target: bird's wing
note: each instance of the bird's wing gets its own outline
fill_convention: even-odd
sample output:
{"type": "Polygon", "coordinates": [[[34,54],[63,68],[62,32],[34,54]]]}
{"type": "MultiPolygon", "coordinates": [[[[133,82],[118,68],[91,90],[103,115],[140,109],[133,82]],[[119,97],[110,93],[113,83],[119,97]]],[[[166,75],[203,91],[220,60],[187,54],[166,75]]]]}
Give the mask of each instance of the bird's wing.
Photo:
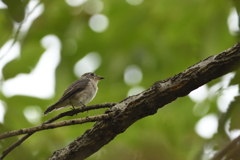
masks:
{"type": "Polygon", "coordinates": [[[57,103],[60,103],[64,101],[72,96],[76,93],[81,91],[85,89],[87,85],[90,80],[88,79],[79,79],[77,80],[70,85],[65,91],[62,96],[57,103]]]}

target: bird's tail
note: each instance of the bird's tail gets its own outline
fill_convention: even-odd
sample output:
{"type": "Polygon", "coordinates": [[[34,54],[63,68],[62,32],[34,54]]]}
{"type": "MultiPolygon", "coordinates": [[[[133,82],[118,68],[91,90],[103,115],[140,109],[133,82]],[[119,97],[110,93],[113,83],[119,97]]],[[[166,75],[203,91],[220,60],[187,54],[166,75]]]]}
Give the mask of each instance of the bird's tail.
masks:
{"type": "Polygon", "coordinates": [[[54,110],[55,110],[56,106],[55,108],[56,104],[53,104],[53,105],[49,107],[45,110],[43,114],[44,116],[48,114],[54,110]]]}
{"type": "Polygon", "coordinates": [[[69,106],[69,105],[64,104],[66,103],[62,103],[58,101],[59,102],[57,102],[49,107],[44,111],[43,116],[47,115],[48,114],[54,110],[60,110],[69,106]]]}

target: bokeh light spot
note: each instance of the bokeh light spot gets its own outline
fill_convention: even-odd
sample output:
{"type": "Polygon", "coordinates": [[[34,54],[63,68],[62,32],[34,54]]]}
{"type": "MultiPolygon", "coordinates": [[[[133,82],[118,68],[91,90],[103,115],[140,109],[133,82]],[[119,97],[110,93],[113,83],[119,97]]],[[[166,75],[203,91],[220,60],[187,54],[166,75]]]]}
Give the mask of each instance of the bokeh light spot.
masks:
{"type": "Polygon", "coordinates": [[[60,57],[61,43],[57,36],[53,35],[48,35],[43,38],[42,38],[41,42],[42,46],[46,48],[46,50],[41,56],[36,66],[31,72],[30,74],[22,74],[24,73],[19,74],[15,77],[3,82],[2,89],[3,93],[6,97],[10,97],[16,95],[24,95],[33,97],[46,98],[52,97],[54,95],[55,77],[54,72],[60,61],[60,57]]]}
{"type": "Polygon", "coordinates": [[[99,53],[95,52],[91,52],[89,53],[84,57],[77,62],[74,67],[74,72],[77,77],[81,77],[81,75],[87,72],[93,72],[100,66],[101,62],[101,57],[99,53]]]}
{"type": "Polygon", "coordinates": [[[240,30],[238,25],[239,23],[238,15],[236,9],[234,8],[232,8],[228,17],[227,23],[228,25],[229,31],[231,35],[237,35],[237,34],[240,30]]]}
{"type": "Polygon", "coordinates": [[[195,102],[201,102],[205,100],[207,98],[208,94],[208,89],[207,85],[204,85],[196,89],[191,92],[190,92],[189,96],[191,99],[192,100],[195,102]]]}
{"type": "Polygon", "coordinates": [[[40,124],[40,123],[42,112],[41,108],[37,106],[28,106],[30,107],[26,107],[23,112],[24,114],[24,115],[29,122],[36,125],[36,124],[40,124]]]}
{"type": "Polygon", "coordinates": [[[142,3],[144,1],[142,0],[127,0],[125,1],[131,5],[138,5],[142,3]]]}
{"type": "Polygon", "coordinates": [[[109,20],[108,19],[105,15],[101,14],[96,14],[92,16],[89,21],[89,25],[92,30],[96,32],[104,32],[107,28],[109,24],[109,20]]]}
{"type": "Polygon", "coordinates": [[[0,2],[0,9],[4,9],[7,8],[7,5],[1,1],[0,2]]]}
{"type": "Polygon", "coordinates": [[[131,65],[127,67],[124,72],[124,80],[126,84],[130,85],[130,86],[139,84],[141,82],[142,78],[142,72],[140,68],[137,66],[135,65],[131,65]]]}
{"type": "Polygon", "coordinates": [[[216,132],[217,134],[218,123],[218,119],[216,115],[214,114],[211,114],[207,115],[200,119],[197,123],[195,127],[195,132],[196,130],[197,134],[203,138],[208,139],[212,138],[212,137],[216,132]]]}
{"type": "Polygon", "coordinates": [[[15,21],[14,26],[14,30],[15,34],[19,29],[19,37],[23,38],[25,35],[26,37],[26,35],[29,30],[29,29],[34,21],[36,19],[42,14],[44,10],[44,6],[43,4],[39,4],[39,0],[35,0],[33,1],[29,1],[28,5],[26,6],[27,10],[28,10],[32,13],[28,15],[22,23],[16,23],[15,21]]]}
{"type": "Polygon", "coordinates": [[[0,123],[4,124],[2,123],[4,123],[4,117],[6,110],[4,106],[4,102],[0,100],[0,123]]]}
{"type": "Polygon", "coordinates": [[[239,136],[240,136],[240,129],[234,129],[230,130],[231,118],[229,118],[225,124],[224,128],[225,126],[225,131],[231,140],[233,140],[239,136]]]}
{"type": "Polygon", "coordinates": [[[15,41],[12,39],[10,40],[8,40],[2,47],[1,49],[0,47],[0,57],[1,61],[0,66],[0,81],[3,77],[2,72],[3,67],[9,62],[19,57],[20,55],[21,46],[19,42],[17,40],[13,45],[11,44],[15,41]]]}
{"type": "Polygon", "coordinates": [[[217,105],[219,110],[224,113],[228,111],[227,110],[230,104],[234,99],[235,96],[239,95],[239,90],[237,89],[239,89],[238,85],[234,85],[232,86],[227,87],[229,88],[224,89],[221,96],[219,96],[219,98],[217,100],[217,105]]]}
{"type": "Polygon", "coordinates": [[[88,0],[65,0],[68,5],[72,7],[76,7],[81,5],[87,1],[88,0]]]}

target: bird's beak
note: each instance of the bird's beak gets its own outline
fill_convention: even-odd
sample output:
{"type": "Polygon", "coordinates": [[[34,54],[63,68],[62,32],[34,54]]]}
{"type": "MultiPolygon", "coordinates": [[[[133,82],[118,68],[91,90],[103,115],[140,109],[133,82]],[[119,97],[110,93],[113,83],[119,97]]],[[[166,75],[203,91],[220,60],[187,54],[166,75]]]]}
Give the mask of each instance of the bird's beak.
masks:
{"type": "Polygon", "coordinates": [[[98,80],[106,79],[104,78],[106,77],[102,77],[98,76],[98,80]]]}

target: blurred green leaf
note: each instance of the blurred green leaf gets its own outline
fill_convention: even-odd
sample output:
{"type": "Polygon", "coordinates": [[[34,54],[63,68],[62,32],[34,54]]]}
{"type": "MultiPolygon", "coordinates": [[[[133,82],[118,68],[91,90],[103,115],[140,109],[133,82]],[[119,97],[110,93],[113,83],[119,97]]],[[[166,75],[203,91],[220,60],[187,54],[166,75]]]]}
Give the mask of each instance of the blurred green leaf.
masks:
{"type": "Polygon", "coordinates": [[[232,113],[231,117],[231,121],[229,130],[238,129],[240,129],[240,123],[239,125],[240,117],[239,118],[240,110],[240,96],[236,96],[238,97],[235,97],[234,103],[233,101],[230,106],[232,111],[230,112],[232,112],[231,115],[232,113]]]}
{"type": "MultiPolygon", "coordinates": [[[[22,73],[30,73],[35,67],[45,50],[40,43],[41,39],[47,35],[52,34],[56,35],[61,42],[61,60],[55,72],[56,81],[55,96],[44,99],[19,95],[7,98],[0,89],[0,99],[6,103],[6,112],[1,132],[34,126],[26,118],[22,112],[29,106],[39,106],[43,111],[58,100],[69,85],[78,78],[73,71],[75,64],[90,52],[98,52],[102,61],[100,67],[94,72],[107,78],[99,84],[99,91],[95,98],[90,104],[109,102],[118,102],[125,98],[128,92],[133,86],[127,85],[124,81],[124,71],[130,65],[136,65],[141,69],[143,77],[138,85],[147,89],[156,81],[163,80],[180,72],[211,55],[219,53],[235,44],[237,39],[228,32],[227,20],[232,3],[228,1],[184,1],[170,0],[156,1],[144,1],[140,5],[134,6],[125,1],[103,1],[103,10],[99,13],[105,15],[109,21],[109,25],[105,32],[99,33],[94,32],[89,26],[89,20],[92,16],[84,11],[85,5],[71,7],[64,1],[40,1],[44,6],[44,13],[33,22],[25,37],[18,37],[21,44],[21,56],[5,65],[2,71],[5,81],[22,73]]],[[[205,114],[194,116],[194,103],[187,97],[183,97],[160,109],[157,114],[145,118],[137,122],[107,145],[88,159],[113,159],[117,160],[128,159],[145,159],[192,160],[203,150],[206,140],[201,138],[194,130],[196,124],[205,114]]],[[[16,159],[24,155],[24,159],[45,159],[51,156],[54,151],[63,148],[83,133],[86,129],[91,128],[94,122],[82,125],[72,126],[39,132],[33,135],[6,157],[6,159],[16,159]]],[[[0,42],[1,46],[15,35],[12,32],[14,26],[8,13],[8,9],[0,9],[0,42]]],[[[217,108],[217,97],[210,102],[201,103],[200,110],[209,105],[210,109],[206,112],[220,114],[217,108]]],[[[81,114],[74,118],[89,116],[103,113],[104,109],[81,114]]],[[[1,151],[15,142],[16,138],[6,139],[0,149],[1,151]]],[[[42,122],[70,108],[54,112],[42,118],[42,122]]],[[[21,12],[16,19],[20,22],[23,17],[21,8],[26,6],[16,6],[21,12]]],[[[228,115],[234,117],[232,127],[237,127],[237,115],[228,115]]],[[[239,84],[239,72],[231,83],[239,84]]],[[[210,87],[217,83],[220,79],[210,82],[210,87]]],[[[236,107],[239,100],[235,99],[236,107]]]]}
{"type": "Polygon", "coordinates": [[[25,16],[25,7],[27,3],[26,2],[30,1],[28,0],[23,1],[19,0],[2,0],[2,2],[4,2],[8,7],[8,11],[10,15],[13,20],[19,23],[22,22],[25,16]]]}

